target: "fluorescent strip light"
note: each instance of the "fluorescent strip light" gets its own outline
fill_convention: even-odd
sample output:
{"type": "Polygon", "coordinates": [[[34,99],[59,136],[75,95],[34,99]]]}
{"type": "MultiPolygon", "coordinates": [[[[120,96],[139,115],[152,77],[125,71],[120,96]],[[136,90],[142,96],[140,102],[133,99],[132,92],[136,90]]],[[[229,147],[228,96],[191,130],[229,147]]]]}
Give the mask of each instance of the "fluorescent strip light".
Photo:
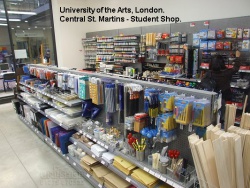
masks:
{"type": "MultiPolygon", "coordinates": [[[[8,11],[9,14],[16,14],[29,15],[35,15],[38,13],[34,12],[30,12],[16,11],[8,11]]],[[[5,13],[5,11],[3,10],[0,11],[1,13],[5,13]]]]}
{"type": "MultiPolygon", "coordinates": [[[[22,20],[20,19],[9,19],[9,21],[17,22],[22,20]]],[[[0,18],[0,21],[6,21],[8,20],[4,18],[0,18]]]]}
{"type": "Polygon", "coordinates": [[[7,26],[7,24],[4,24],[0,23],[0,26],[7,26]]]}

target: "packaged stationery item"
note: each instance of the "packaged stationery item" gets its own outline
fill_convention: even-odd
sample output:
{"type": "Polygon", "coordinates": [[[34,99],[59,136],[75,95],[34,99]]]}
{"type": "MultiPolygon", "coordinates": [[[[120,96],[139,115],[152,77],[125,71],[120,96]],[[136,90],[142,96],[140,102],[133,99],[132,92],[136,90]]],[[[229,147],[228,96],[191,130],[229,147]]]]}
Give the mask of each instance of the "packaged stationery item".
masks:
{"type": "Polygon", "coordinates": [[[185,125],[189,125],[187,124],[191,123],[192,117],[192,113],[193,101],[196,99],[193,97],[186,97],[182,98],[175,98],[175,104],[174,115],[176,122],[185,125]]]}
{"type": "Polygon", "coordinates": [[[159,94],[160,108],[161,112],[172,111],[174,110],[174,97],[178,94],[175,92],[170,92],[172,93],[164,92],[166,93],[161,93],[159,94]]]}
{"type": "Polygon", "coordinates": [[[226,38],[236,38],[237,36],[237,28],[226,28],[226,38]]]}
{"type": "Polygon", "coordinates": [[[89,77],[87,76],[81,76],[83,77],[79,77],[78,80],[78,95],[80,99],[87,99],[91,98],[89,96],[89,77]]]}
{"type": "Polygon", "coordinates": [[[211,105],[209,101],[205,99],[200,99],[202,100],[195,100],[193,103],[193,111],[192,124],[194,125],[203,127],[209,125],[211,122],[211,105]]]}

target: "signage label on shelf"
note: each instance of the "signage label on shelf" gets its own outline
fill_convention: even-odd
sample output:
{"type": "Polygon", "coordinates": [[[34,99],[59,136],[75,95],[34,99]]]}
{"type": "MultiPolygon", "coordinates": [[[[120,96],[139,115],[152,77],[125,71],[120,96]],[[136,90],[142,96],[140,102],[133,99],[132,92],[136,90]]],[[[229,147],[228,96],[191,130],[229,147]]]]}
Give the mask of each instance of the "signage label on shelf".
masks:
{"type": "Polygon", "coordinates": [[[102,144],[100,145],[104,147],[104,143],[100,143],[102,144]]]}
{"type": "Polygon", "coordinates": [[[74,145],[77,145],[77,142],[75,140],[74,145]]]}
{"type": "Polygon", "coordinates": [[[100,145],[102,143],[100,141],[96,141],[98,142],[96,143],[100,145]]]}
{"type": "Polygon", "coordinates": [[[191,127],[193,127],[191,122],[188,127],[188,131],[191,132],[193,131],[193,128],[191,127]]]}
{"type": "Polygon", "coordinates": [[[82,130],[79,131],[82,135],[83,131],[82,130]]]}
{"type": "Polygon", "coordinates": [[[102,160],[101,162],[104,166],[105,165],[105,161],[102,160]]]}
{"type": "Polygon", "coordinates": [[[98,184],[98,187],[102,188],[102,185],[100,184],[98,184]]]}
{"type": "Polygon", "coordinates": [[[168,179],[167,181],[167,185],[168,184],[172,186],[174,182],[168,179]]]}
{"type": "Polygon", "coordinates": [[[142,169],[147,172],[149,172],[149,169],[145,167],[142,169]]]}
{"type": "Polygon", "coordinates": [[[96,157],[93,153],[92,156],[93,158],[97,158],[96,157]]]}
{"type": "Polygon", "coordinates": [[[89,178],[90,178],[90,175],[88,174],[85,175],[89,178]]]}
{"type": "Polygon", "coordinates": [[[77,163],[73,162],[73,165],[76,166],[76,164],[77,163]]]}
{"type": "Polygon", "coordinates": [[[69,157],[67,155],[67,160],[69,160],[69,157]]]}
{"type": "Polygon", "coordinates": [[[157,177],[159,179],[161,175],[157,173],[155,173],[155,177],[157,177]]]}
{"type": "Polygon", "coordinates": [[[97,141],[94,137],[93,141],[96,142],[97,141]]]}
{"type": "Polygon", "coordinates": [[[183,124],[180,124],[180,129],[183,130],[183,126],[184,128],[183,124]]]}
{"type": "Polygon", "coordinates": [[[107,149],[108,149],[108,145],[103,146],[107,149]]]}
{"type": "Polygon", "coordinates": [[[160,179],[161,180],[164,182],[166,182],[167,179],[165,177],[161,176],[160,179]]]}
{"type": "Polygon", "coordinates": [[[151,170],[150,169],[149,173],[154,176],[155,174],[155,172],[151,170]]]}
{"type": "Polygon", "coordinates": [[[126,176],[126,181],[130,183],[131,179],[127,177],[126,176]]]}

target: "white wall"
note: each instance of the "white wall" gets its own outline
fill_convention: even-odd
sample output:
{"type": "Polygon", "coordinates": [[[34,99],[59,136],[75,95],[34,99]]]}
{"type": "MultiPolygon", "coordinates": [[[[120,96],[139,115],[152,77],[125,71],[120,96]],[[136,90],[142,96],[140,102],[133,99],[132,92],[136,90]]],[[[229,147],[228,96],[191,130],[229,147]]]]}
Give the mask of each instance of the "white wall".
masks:
{"type": "MultiPolygon", "coordinates": [[[[64,6],[67,7],[79,8],[90,7],[94,8],[103,6],[116,8],[119,7],[131,7],[134,11],[134,7],[146,8],[147,7],[164,8],[165,15],[169,16],[180,17],[182,22],[217,19],[235,17],[246,16],[250,16],[249,6],[250,8],[250,0],[241,0],[237,1],[233,0],[70,0],[72,1],[64,0],[53,0],[52,3],[54,19],[56,40],[57,47],[58,63],[60,67],[64,66],[82,68],[84,67],[81,39],[85,37],[86,32],[125,28],[142,26],[164,24],[162,23],[133,23],[129,22],[123,23],[98,23],[100,22],[92,23],[65,23],[60,22],[60,16],[82,16],[86,15],[89,16],[90,14],[61,14],[59,8],[64,6]]],[[[107,16],[125,16],[128,18],[132,15],[128,14],[104,14],[107,16]]],[[[157,16],[154,14],[143,14],[140,16],[157,16]]],[[[164,14],[156,14],[160,16],[164,14]]]]}

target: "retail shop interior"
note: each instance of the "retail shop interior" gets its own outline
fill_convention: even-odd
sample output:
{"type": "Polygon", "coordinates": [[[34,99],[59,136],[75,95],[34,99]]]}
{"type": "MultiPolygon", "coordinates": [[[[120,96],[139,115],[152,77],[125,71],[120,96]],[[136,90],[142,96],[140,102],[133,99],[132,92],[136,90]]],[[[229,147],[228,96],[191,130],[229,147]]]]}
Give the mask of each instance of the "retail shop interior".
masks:
{"type": "Polygon", "coordinates": [[[12,101],[19,118],[40,138],[74,168],[95,187],[119,188],[136,187],[143,188],[166,187],[187,188],[191,187],[214,188],[249,188],[250,164],[248,158],[250,150],[249,142],[250,136],[249,130],[250,126],[249,84],[250,76],[250,33],[249,24],[250,16],[231,20],[227,19],[142,27],[86,33],[82,40],[85,67],[81,70],[75,70],[72,66],[68,69],[40,64],[31,64],[23,66],[17,77],[18,85],[17,99],[12,101]],[[231,81],[232,100],[226,101],[225,116],[225,121],[222,126],[219,122],[221,111],[221,99],[219,93],[201,88],[202,79],[209,69],[213,56],[217,54],[222,55],[225,65],[231,69],[235,63],[237,50],[241,52],[240,60],[241,66],[231,81]],[[249,22],[238,22],[242,19],[249,22]]]}

